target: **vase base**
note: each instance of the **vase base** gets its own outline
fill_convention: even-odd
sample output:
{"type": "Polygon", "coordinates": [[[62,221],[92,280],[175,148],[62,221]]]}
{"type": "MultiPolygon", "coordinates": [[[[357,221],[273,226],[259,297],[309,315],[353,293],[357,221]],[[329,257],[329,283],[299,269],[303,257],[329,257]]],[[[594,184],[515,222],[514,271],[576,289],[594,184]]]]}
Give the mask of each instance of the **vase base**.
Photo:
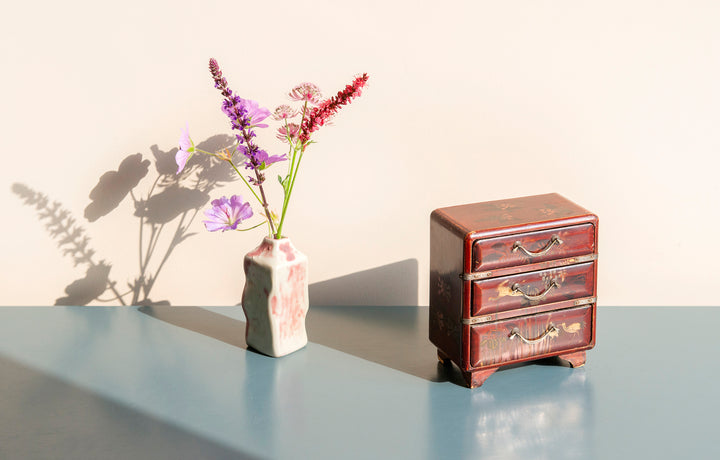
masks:
{"type": "Polygon", "coordinates": [[[267,356],[276,358],[288,355],[293,353],[302,349],[307,345],[307,341],[296,346],[287,346],[280,349],[274,349],[271,347],[262,349],[252,345],[253,344],[248,343],[248,350],[267,356]]]}

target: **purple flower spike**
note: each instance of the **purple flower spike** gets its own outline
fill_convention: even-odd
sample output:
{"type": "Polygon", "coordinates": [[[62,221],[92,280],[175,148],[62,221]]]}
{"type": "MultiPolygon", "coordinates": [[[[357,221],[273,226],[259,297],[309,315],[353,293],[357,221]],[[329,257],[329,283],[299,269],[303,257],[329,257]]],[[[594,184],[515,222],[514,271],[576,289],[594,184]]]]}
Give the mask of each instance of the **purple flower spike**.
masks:
{"type": "Polygon", "coordinates": [[[258,102],[248,99],[244,99],[233,95],[231,98],[224,101],[222,108],[223,112],[230,118],[234,128],[240,130],[255,127],[264,128],[269,126],[261,122],[272,114],[268,109],[260,107],[258,102]]]}
{"type": "Polygon", "coordinates": [[[241,154],[244,159],[240,161],[245,164],[246,169],[264,169],[275,163],[287,160],[287,154],[279,155],[270,155],[264,150],[256,148],[249,150],[245,145],[238,145],[237,149],[241,154]],[[262,167],[263,163],[265,167],[262,167]]]}
{"type": "Polygon", "coordinates": [[[209,218],[203,222],[208,231],[229,230],[236,230],[238,225],[243,221],[252,217],[253,212],[249,203],[243,201],[242,197],[238,195],[234,195],[229,199],[226,197],[222,197],[211,202],[212,208],[205,211],[205,215],[209,218]]]}
{"type": "Polygon", "coordinates": [[[194,144],[193,143],[189,136],[189,128],[186,126],[184,130],[182,130],[181,138],[179,140],[179,149],[176,154],[175,158],[178,168],[176,174],[180,174],[180,173],[184,168],[189,158],[191,157],[195,150],[194,144]]]}

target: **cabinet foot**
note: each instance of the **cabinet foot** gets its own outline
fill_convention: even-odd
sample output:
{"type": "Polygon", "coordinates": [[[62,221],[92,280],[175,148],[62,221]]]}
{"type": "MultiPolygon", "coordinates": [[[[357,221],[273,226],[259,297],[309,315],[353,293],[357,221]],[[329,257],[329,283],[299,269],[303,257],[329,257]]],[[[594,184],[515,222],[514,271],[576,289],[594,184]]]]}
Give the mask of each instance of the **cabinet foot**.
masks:
{"type": "Polygon", "coordinates": [[[444,365],[450,364],[451,362],[450,358],[442,351],[438,348],[437,353],[438,361],[444,365]]]}
{"type": "Polygon", "coordinates": [[[581,351],[573,353],[566,354],[562,354],[558,356],[562,360],[566,361],[574,368],[580,367],[584,365],[586,361],[586,351],[581,351]]]}
{"type": "Polygon", "coordinates": [[[462,373],[464,379],[466,384],[469,388],[475,388],[480,386],[499,368],[495,368],[485,369],[473,371],[463,372],[462,373]]]}

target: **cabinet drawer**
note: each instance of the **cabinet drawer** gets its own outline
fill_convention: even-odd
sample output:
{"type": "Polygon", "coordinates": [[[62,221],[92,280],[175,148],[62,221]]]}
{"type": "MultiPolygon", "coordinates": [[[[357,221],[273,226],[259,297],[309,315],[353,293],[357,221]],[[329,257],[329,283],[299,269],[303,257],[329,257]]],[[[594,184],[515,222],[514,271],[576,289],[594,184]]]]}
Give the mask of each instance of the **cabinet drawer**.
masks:
{"type": "Polygon", "coordinates": [[[512,266],[522,265],[556,259],[593,253],[595,248],[595,230],[593,224],[588,223],[579,225],[479,240],[473,244],[473,271],[483,271],[512,266]]]}
{"type": "Polygon", "coordinates": [[[569,350],[590,347],[593,343],[593,305],[526,316],[492,323],[470,326],[470,367],[490,367],[569,350]]]}
{"type": "Polygon", "coordinates": [[[594,262],[579,264],[478,281],[472,283],[472,299],[471,316],[478,316],[531,306],[555,302],[593,295],[595,280],[594,262]]]}

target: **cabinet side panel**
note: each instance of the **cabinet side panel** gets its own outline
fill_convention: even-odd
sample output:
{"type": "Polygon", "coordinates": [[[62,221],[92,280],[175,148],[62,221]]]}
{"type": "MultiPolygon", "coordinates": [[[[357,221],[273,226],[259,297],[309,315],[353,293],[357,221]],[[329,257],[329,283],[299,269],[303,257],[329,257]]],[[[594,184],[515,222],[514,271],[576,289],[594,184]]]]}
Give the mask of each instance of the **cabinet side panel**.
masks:
{"type": "Polygon", "coordinates": [[[458,234],[442,224],[435,213],[431,216],[430,233],[429,324],[429,333],[430,341],[456,363],[460,365],[462,357],[461,341],[462,337],[461,311],[462,301],[462,281],[460,276],[462,272],[463,250],[463,238],[458,234]]]}
{"type": "MultiPolygon", "coordinates": [[[[594,348],[596,342],[597,318],[597,300],[593,307],[593,319],[592,340],[591,344],[594,348]]],[[[595,239],[596,243],[595,248],[595,253],[598,254],[598,260],[599,258],[598,241],[599,233],[598,235],[599,222],[599,218],[595,215],[593,215],[594,219],[593,223],[595,230],[595,239]]],[[[598,293],[598,289],[597,285],[598,281],[598,262],[596,261],[594,265],[594,281],[593,294],[597,299],[598,293]]]]}

